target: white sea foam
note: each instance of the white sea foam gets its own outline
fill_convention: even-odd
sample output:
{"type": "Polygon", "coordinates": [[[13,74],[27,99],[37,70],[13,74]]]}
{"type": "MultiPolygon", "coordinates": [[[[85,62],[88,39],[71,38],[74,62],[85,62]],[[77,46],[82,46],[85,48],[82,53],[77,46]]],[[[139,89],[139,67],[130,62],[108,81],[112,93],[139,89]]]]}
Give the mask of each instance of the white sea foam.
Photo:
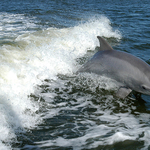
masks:
{"type": "MultiPolygon", "coordinates": [[[[101,145],[103,146],[106,145],[110,145],[128,140],[129,141],[144,141],[146,146],[142,149],[147,149],[150,143],[149,142],[150,135],[149,132],[149,127],[142,127],[144,126],[139,123],[140,118],[135,119],[135,117],[127,113],[125,114],[119,114],[118,117],[113,116],[109,114],[109,111],[107,113],[106,109],[105,112],[102,116],[104,117],[108,124],[104,125],[103,124],[99,125],[95,124],[95,122],[90,122],[90,125],[88,125],[88,128],[85,134],[85,135],[76,138],[66,139],[62,137],[59,137],[54,140],[49,140],[37,142],[36,143],[39,147],[43,148],[56,146],[61,147],[71,147],[76,150],[87,149],[95,148],[101,145]],[[144,133],[144,137],[139,138],[142,133],[144,133]],[[110,115],[111,120],[108,119],[109,115],[110,115]],[[123,125],[126,127],[121,127],[121,125],[123,125]],[[114,123],[117,122],[116,124],[114,123]]],[[[87,120],[84,122],[79,122],[85,125],[89,123],[87,120]]],[[[95,120],[97,120],[96,115],[94,116],[95,120]]],[[[66,109],[68,108],[63,108],[66,109]]]]}
{"type": "MultiPolygon", "coordinates": [[[[50,79],[57,80],[57,74],[71,74],[77,70],[78,66],[75,59],[84,56],[89,49],[94,50],[99,44],[96,36],[114,37],[120,40],[121,36],[118,30],[114,30],[111,26],[108,18],[103,16],[98,19],[93,19],[88,22],[74,27],[61,29],[53,28],[49,28],[45,30],[32,33],[24,29],[29,28],[27,27],[33,28],[37,27],[32,19],[24,17],[24,15],[2,14],[0,18],[2,21],[0,24],[0,35],[3,39],[5,37],[3,36],[12,37],[18,36],[13,42],[13,44],[5,44],[0,47],[0,66],[1,70],[0,77],[0,112],[1,116],[0,127],[0,141],[1,148],[4,147],[10,148],[9,144],[12,139],[16,139],[16,133],[23,132],[27,129],[33,128],[39,124],[43,120],[40,116],[44,114],[37,113],[39,109],[39,103],[30,99],[32,98],[27,97],[32,93],[34,93],[36,85],[40,84],[44,79],[50,79]],[[13,24],[15,22],[23,22],[17,25],[13,24]],[[6,145],[1,143],[5,141],[6,145]]],[[[54,114],[59,112],[56,109],[54,112],[50,112],[51,116],[56,115],[54,114]]],[[[61,139],[58,139],[56,142],[60,145],[61,139]]],[[[49,97],[53,98],[53,92],[49,97]]],[[[61,106],[61,107],[65,106],[65,103],[61,104],[61,106]]],[[[88,133],[86,136],[91,137],[88,133]]],[[[128,137],[124,135],[125,139],[128,137]]],[[[79,138],[80,141],[83,138],[79,138]]],[[[67,142],[66,145],[70,143],[67,142]]]]}

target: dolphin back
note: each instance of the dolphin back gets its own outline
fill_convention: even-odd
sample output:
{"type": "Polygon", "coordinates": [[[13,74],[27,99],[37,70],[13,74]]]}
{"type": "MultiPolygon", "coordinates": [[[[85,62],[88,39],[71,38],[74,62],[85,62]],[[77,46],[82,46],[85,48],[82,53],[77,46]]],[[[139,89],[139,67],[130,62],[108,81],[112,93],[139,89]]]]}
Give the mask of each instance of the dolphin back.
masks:
{"type": "Polygon", "coordinates": [[[86,63],[77,71],[77,73],[80,72],[91,72],[99,74],[99,70],[104,70],[104,68],[102,68],[101,61],[103,61],[101,58],[101,53],[102,53],[106,51],[113,51],[111,50],[115,51],[114,50],[102,37],[98,36],[97,37],[100,43],[99,51],[86,63]]]}

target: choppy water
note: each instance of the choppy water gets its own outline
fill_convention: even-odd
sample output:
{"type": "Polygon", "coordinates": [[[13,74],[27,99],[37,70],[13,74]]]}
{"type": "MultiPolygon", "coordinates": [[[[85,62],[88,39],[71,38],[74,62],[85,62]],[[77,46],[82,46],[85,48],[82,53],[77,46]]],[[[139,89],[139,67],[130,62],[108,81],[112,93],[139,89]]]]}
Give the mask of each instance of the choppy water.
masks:
{"type": "Polygon", "coordinates": [[[60,1],[54,0],[50,1],[46,0],[31,1],[13,0],[15,1],[1,0],[0,3],[0,88],[0,149],[66,149],[70,150],[91,149],[117,150],[124,149],[150,149],[150,96],[141,95],[144,100],[138,99],[133,100],[129,96],[124,100],[114,98],[113,96],[117,88],[115,82],[107,78],[91,74],[86,74],[76,75],[75,73],[97,50],[99,43],[96,36],[104,36],[113,47],[114,49],[127,52],[139,57],[149,63],[150,49],[150,1],[146,0],[140,1],[139,0],[123,1],[118,0],[114,1],[110,0],[90,1],[60,1]]]}

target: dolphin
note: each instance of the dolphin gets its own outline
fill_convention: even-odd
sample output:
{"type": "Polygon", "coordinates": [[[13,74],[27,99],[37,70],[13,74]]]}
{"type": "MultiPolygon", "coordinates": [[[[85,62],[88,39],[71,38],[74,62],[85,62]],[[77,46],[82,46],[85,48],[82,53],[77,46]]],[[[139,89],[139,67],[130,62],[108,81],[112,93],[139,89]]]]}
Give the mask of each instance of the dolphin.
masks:
{"type": "Polygon", "coordinates": [[[115,80],[119,83],[119,88],[116,94],[116,96],[120,98],[124,98],[129,95],[132,90],[143,94],[150,95],[150,67],[147,63],[140,59],[128,53],[114,50],[102,37],[98,36],[97,37],[100,43],[99,51],[86,63],[77,71],[80,72],[84,72],[95,73],[99,75],[105,76],[115,80]]]}

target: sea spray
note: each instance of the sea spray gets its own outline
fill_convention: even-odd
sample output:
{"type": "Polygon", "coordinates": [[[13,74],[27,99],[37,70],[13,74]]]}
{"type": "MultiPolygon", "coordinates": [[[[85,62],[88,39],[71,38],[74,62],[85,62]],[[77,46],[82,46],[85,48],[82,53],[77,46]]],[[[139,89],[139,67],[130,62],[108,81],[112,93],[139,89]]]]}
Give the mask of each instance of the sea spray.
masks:
{"type": "MultiPolygon", "coordinates": [[[[13,32],[8,32],[6,36],[17,36],[13,41],[10,40],[6,43],[1,45],[0,50],[0,66],[1,70],[0,77],[0,83],[1,87],[0,94],[1,95],[0,102],[0,113],[2,117],[0,125],[1,130],[0,131],[0,141],[5,142],[4,146],[12,142],[20,132],[24,132],[28,129],[33,128],[42,122],[42,118],[43,114],[38,113],[40,105],[40,101],[33,100],[30,96],[31,93],[34,93],[37,85],[42,83],[43,80],[48,79],[53,80],[57,80],[57,74],[72,74],[77,70],[78,66],[76,59],[82,57],[86,54],[87,50],[94,50],[98,43],[97,36],[113,37],[119,39],[122,37],[118,30],[114,31],[107,17],[102,16],[98,19],[92,19],[85,23],[74,27],[58,29],[56,28],[49,28],[34,32],[24,31],[24,27],[18,25],[17,30],[13,32]]],[[[19,15],[16,15],[16,19],[18,19],[19,15]]],[[[20,19],[24,22],[24,17],[20,19]]],[[[15,20],[15,16],[13,19],[15,20]]],[[[8,29],[5,30],[9,31],[8,29]]]]}

